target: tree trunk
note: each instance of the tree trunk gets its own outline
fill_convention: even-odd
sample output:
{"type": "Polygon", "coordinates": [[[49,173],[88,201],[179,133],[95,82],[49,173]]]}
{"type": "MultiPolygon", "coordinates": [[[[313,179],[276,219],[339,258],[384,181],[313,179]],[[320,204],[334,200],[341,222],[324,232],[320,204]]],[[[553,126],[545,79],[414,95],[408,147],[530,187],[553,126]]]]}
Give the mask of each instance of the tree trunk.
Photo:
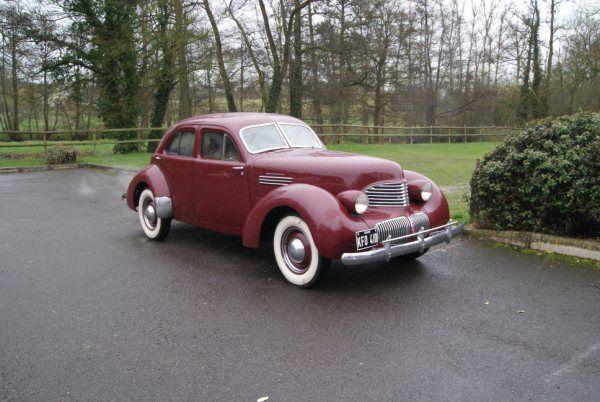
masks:
{"type": "Polygon", "coordinates": [[[346,0],[340,0],[339,4],[341,8],[340,13],[340,30],[338,40],[339,63],[338,66],[338,80],[337,84],[339,97],[337,104],[336,122],[343,124],[347,124],[347,104],[345,82],[345,68],[346,46],[345,40],[346,34],[346,0]]]}
{"type": "MultiPolygon", "coordinates": [[[[19,103],[18,80],[18,68],[17,45],[17,41],[16,34],[17,33],[13,32],[11,40],[11,72],[13,103],[13,131],[20,131],[19,112],[19,103]]],[[[15,134],[13,139],[17,139],[18,135],[15,134]]]]}
{"type": "Polygon", "coordinates": [[[544,112],[546,115],[550,114],[550,108],[549,104],[551,79],[553,64],[552,66],[553,60],[555,25],[556,0],[550,0],[550,29],[548,45],[548,52],[544,85],[543,104],[544,112]]]}
{"type": "Polygon", "coordinates": [[[532,117],[539,118],[543,116],[543,112],[540,107],[540,92],[542,81],[542,73],[540,63],[540,46],[539,39],[540,17],[537,0],[534,0],[534,19],[532,33],[532,44],[533,48],[532,55],[533,76],[531,88],[531,95],[530,97],[531,101],[532,117]]]}
{"type": "Polygon", "coordinates": [[[316,55],[313,21],[312,5],[308,5],[308,21],[310,44],[310,59],[311,67],[312,89],[313,118],[316,124],[321,125],[323,124],[322,108],[321,103],[321,94],[318,73],[318,67],[316,55]]]}
{"type": "MultiPolygon", "coordinates": [[[[150,122],[151,127],[162,127],[168,106],[170,94],[175,84],[175,80],[173,54],[173,44],[169,37],[169,34],[167,29],[169,20],[170,9],[168,0],[162,0],[159,4],[158,24],[161,55],[160,66],[160,70],[155,79],[155,84],[156,90],[154,98],[154,106],[150,122]]],[[[155,130],[149,133],[149,138],[154,139],[160,139],[163,134],[161,130],[155,130]]],[[[147,142],[147,152],[154,152],[158,144],[157,142],[147,142]]]]}
{"type": "MultiPolygon", "coordinates": [[[[298,12],[295,17],[294,22],[294,57],[289,79],[290,111],[290,115],[298,118],[302,118],[302,30],[302,17],[300,12],[298,12]]],[[[300,0],[294,0],[294,7],[300,7],[300,0]]]]}
{"type": "Polygon", "coordinates": [[[178,66],[179,103],[178,110],[179,119],[183,119],[191,116],[191,102],[189,82],[189,76],[186,55],[186,51],[188,39],[188,34],[186,28],[186,24],[182,0],[173,0],[175,15],[175,49],[178,66]]]}
{"type": "Polygon", "coordinates": [[[241,46],[240,65],[240,77],[239,98],[238,102],[239,106],[239,109],[242,113],[243,109],[244,98],[245,72],[245,49],[243,45],[241,46]]]}
{"type": "Polygon", "coordinates": [[[235,100],[232,88],[227,71],[226,70],[223,56],[221,39],[217,24],[210,8],[209,0],[204,0],[204,7],[211,25],[215,42],[215,51],[222,83],[224,88],[226,98],[229,112],[237,112],[235,100]]]}
{"type": "Polygon", "coordinates": [[[210,51],[209,54],[207,66],[206,71],[207,86],[208,96],[208,103],[209,113],[213,113],[214,111],[214,98],[212,80],[212,51],[210,51]]]}

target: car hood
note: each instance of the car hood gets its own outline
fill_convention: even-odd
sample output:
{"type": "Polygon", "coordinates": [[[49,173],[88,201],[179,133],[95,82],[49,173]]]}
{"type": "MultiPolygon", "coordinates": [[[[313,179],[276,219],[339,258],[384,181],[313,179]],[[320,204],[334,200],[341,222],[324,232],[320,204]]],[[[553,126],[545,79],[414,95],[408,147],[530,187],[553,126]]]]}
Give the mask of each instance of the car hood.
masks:
{"type": "Polygon", "coordinates": [[[287,149],[269,152],[259,155],[253,162],[253,171],[256,178],[267,175],[291,177],[293,183],[303,183],[316,185],[336,194],[342,191],[353,189],[359,190],[374,182],[393,179],[403,179],[403,172],[401,166],[394,162],[384,159],[342,152],[314,149],[287,149]]]}

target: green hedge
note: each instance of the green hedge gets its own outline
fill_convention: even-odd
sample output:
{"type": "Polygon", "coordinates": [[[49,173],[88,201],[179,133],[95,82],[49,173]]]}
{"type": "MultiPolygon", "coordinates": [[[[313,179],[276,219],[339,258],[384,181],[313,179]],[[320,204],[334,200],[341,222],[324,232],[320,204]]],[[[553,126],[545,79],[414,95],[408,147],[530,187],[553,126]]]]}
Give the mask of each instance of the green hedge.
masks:
{"type": "Polygon", "coordinates": [[[535,122],[521,132],[510,135],[505,142],[486,155],[476,169],[471,180],[470,212],[472,221],[479,227],[493,229],[535,231],[563,235],[600,237],[600,114],[578,114],[535,122]]]}

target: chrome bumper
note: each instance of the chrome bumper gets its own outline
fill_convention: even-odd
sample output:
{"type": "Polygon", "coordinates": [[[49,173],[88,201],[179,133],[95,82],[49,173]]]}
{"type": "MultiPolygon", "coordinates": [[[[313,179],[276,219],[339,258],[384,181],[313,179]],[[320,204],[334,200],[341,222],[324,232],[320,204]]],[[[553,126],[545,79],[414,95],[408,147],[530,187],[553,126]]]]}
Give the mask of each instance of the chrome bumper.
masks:
{"type": "Polygon", "coordinates": [[[388,261],[392,258],[417,252],[422,253],[428,248],[444,242],[449,243],[452,238],[464,231],[464,224],[460,224],[456,221],[450,221],[447,224],[396,238],[389,237],[381,242],[384,247],[361,252],[349,253],[344,253],[341,258],[342,263],[348,266],[359,265],[372,262],[388,261]],[[416,236],[416,240],[405,243],[394,245],[392,243],[408,239],[416,236]],[[424,236],[429,233],[428,237],[424,236]]]}

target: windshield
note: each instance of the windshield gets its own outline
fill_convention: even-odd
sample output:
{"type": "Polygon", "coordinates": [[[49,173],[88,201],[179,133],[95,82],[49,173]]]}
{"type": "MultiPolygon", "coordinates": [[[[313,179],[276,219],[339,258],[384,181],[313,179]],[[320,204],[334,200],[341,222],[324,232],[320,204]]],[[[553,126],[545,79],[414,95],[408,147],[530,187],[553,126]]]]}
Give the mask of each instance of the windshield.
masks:
{"type": "Polygon", "coordinates": [[[293,124],[285,124],[280,123],[279,125],[287,140],[292,147],[300,147],[321,148],[321,143],[311,129],[305,126],[293,124]]]}
{"type": "Polygon", "coordinates": [[[241,135],[242,141],[250,153],[257,153],[275,149],[285,148],[289,147],[281,135],[275,124],[266,124],[266,125],[247,127],[242,130],[241,135]]]}
{"type": "Polygon", "coordinates": [[[245,127],[240,132],[240,136],[244,144],[250,153],[258,153],[273,150],[287,148],[298,148],[302,147],[323,148],[317,136],[313,133],[311,129],[305,126],[294,124],[276,123],[270,123],[262,125],[245,127]]]}

